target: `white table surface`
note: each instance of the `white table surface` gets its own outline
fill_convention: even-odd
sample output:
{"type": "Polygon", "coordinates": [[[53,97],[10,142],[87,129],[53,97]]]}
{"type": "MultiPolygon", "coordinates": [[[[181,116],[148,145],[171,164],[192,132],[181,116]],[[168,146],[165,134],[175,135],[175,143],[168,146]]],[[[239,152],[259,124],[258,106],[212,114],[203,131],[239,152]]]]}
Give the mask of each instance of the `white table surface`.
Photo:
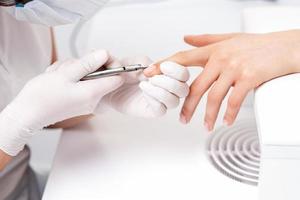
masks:
{"type": "MultiPolygon", "coordinates": [[[[72,129],[63,132],[44,195],[43,200],[80,200],[85,199],[118,200],[122,199],[138,200],[142,199],[147,200],[184,199],[195,200],[209,195],[211,200],[217,200],[226,194],[237,193],[230,199],[237,200],[241,194],[254,190],[254,187],[235,182],[216,171],[207,160],[205,152],[205,142],[209,135],[203,128],[199,115],[189,126],[180,125],[174,112],[160,119],[149,120],[127,117],[114,113],[95,118],[89,122],[72,129]],[[217,187],[221,189],[220,193],[214,192],[217,187]],[[219,185],[211,180],[220,180],[219,185]],[[220,185],[224,181],[230,185],[220,185]],[[204,170],[208,174],[203,174],[204,170]]],[[[239,115],[249,117],[249,112],[239,115]]],[[[255,195],[253,191],[249,195],[255,195]]]]}

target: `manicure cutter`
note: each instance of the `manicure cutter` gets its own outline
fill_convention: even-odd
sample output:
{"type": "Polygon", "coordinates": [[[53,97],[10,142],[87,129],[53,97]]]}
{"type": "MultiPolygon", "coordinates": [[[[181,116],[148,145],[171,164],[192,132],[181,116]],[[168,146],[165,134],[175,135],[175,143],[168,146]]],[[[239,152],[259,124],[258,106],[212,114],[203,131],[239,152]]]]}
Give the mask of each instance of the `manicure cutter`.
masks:
{"type": "Polygon", "coordinates": [[[136,64],[132,65],[128,65],[119,67],[118,68],[108,69],[100,71],[96,71],[90,74],[89,74],[81,79],[82,81],[96,79],[104,77],[106,77],[120,74],[122,73],[135,71],[142,70],[146,69],[148,66],[145,66],[141,64],[136,64]]]}

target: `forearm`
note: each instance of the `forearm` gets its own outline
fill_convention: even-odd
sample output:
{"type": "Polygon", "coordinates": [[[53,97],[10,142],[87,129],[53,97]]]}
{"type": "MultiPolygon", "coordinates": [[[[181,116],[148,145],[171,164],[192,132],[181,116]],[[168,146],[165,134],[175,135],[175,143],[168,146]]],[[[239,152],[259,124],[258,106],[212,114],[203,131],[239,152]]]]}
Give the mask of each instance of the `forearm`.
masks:
{"type": "Polygon", "coordinates": [[[10,161],[12,157],[7,154],[1,150],[0,151],[0,171],[2,171],[10,161]]]}

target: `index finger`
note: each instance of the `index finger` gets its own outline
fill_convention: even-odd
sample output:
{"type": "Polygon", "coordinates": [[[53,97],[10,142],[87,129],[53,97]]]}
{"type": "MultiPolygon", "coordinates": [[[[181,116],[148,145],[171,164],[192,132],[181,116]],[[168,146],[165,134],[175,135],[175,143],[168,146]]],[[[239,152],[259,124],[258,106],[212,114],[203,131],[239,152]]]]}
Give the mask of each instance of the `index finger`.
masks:
{"type": "Polygon", "coordinates": [[[160,65],[162,63],[166,61],[170,61],[186,67],[191,66],[205,66],[210,56],[211,52],[212,46],[208,46],[206,47],[196,48],[191,50],[183,51],[177,53],[170,57],[153,64],[148,68],[144,70],[144,75],[148,77],[151,77],[155,75],[161,74],[160,65]]]}
{"type": "Polygon", "coordinates": [[[230,39],[237,36],[241,35],[243,33],[228,33],[226,34],[213,34],[195,35],[186,35],[184,38],[184,40],[186,43],[196,47],[204,46],[230,39]]]}

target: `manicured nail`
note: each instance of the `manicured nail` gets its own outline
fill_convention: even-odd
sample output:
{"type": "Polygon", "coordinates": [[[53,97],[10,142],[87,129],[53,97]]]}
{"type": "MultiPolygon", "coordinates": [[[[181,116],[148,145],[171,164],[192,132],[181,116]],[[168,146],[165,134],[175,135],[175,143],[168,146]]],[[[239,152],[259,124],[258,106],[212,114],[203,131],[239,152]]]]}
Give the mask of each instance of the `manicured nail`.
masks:
{"type": "Polygon", "coordinates": [[[153,64],[149,66],[149,67],[144,70],[145,75],[146,74],[150,74],[156,69],[156,65],[153,64]]]}
{"type": "Polygon", "coordinates": [[[204,125],[207,132],[210,133],[211,132],[211,128],[209,124],[210,123],[205,122],[204,125]]]}
{"type": "Polygon", "coordinates": [[[180,114],[180,122],[183,124],[187,124],[188,122],[186,118],[183,114],[180,114]]]}
{"type": "Polygon", "coordinates": [[[225,126],[229,126],[229,122],[225,119],[224,118],[223,123],[225,126]]]}

